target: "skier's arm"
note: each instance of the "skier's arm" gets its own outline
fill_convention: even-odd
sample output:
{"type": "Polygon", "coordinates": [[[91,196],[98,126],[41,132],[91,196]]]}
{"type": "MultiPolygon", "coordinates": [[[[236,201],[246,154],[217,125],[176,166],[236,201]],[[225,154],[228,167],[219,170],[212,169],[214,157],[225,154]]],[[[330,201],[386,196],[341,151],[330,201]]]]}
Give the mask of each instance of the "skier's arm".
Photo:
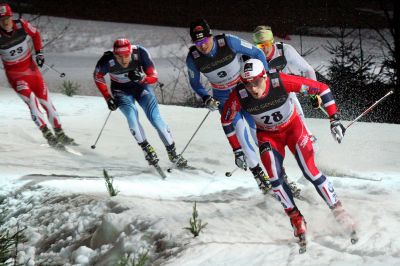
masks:
{"type": "Polygon", "coordinates": [[[105,76],[109,71],[109,69],[107,57],[110,57],[105,54],[100,59],[97,63],[94,72],[94,81],[96,85],[96,86],[106,100],[107,100],[111,98],[111,96],[109,92],[108,87],[106,83],[105,76]]]}
{"type": "Polygon", "coordinates": [[[21,19],[22,24],[25,31],[32,39],[34,47],[34,48],[37,53],[41,51],[42,47],[42,42],[40,34],[38,30],[31,24],[25,20],[23,19],[21,19]]]}
{"type": "Polygon", "coordinates": [[[324,83],[309,79],[297,76],[289,75],[280,72],[280,76],[287,92],[293,92],[300,93],[304,95],[309,95],[316,94],[320,96],[323,104],[330,118],[339,111],[338,110],[332,93],[329,87],[324,83]]]}
{"type": "Polygon", "coordinates": [[[226,136],[231,146],[234,151],[240,149],[241,147],[236,135],[235,132],[234,128],[232,124],[234,120],[236,115],[240,110],[241,108],[240,103],[235,90],[230,93],[229,97],[225,103],[224,106],[223,110],[221,114],[221,123],[226,136]]]}
{"type": "Polygon", "coordinates": [[[237,37],[233,35],[227,34],[226,37],[229,47],[236,53],[248,56],[251,58],[259,59],[263,64],[265,69],[268,70],[269,68],[266,58],[264,54],[260,49],[246,41],[237,37]]]}
{"type": "Polygon", "coordinates": [[[316,75],[314,70],[308,62],[290,45],[286,44],[283,44],[283,48],[285,57],[287,61],[287,63],[286,67],[288,68],[289,72],[297,73],[297,72],[301,73],[301,75],[305,77],[313,80],[317,80],[316,75]]]}
{"type": "Polygon", "coordinates": [[[198,95],[203,99],[203,101],[207,98],[209,98],[209,95],[207,91],[200,81],[200,73],[198,69],[196,67],[193,60],[189,54],[186,59],[186,63],[188,71],[189,82],[192,89],[198,95]]]}
{"type": "Polygon", "coordinates": [[[155,68],[154,64],[148,51],[144,47],[138,46],[140,62],[143,67],[143,70],[146,75],[143,82],[141,83],[148,84],[153,84],[157,82],[158,81],[157,72],[155,68]]]}

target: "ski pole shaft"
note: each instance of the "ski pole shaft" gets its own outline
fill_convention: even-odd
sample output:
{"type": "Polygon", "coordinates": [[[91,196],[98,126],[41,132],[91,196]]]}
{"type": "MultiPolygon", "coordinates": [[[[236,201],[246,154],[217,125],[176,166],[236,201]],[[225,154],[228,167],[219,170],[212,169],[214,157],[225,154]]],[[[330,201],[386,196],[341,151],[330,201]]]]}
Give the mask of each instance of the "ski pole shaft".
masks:
{"type": "Polygon", "coordinates": [[[225,176],[228,177],[233,176],[231,175],[239,169],[239,167],[235,167],[232,171],[228,172],[225,173],[225,176]]]}
{"type": "Polygon", "coordinates": [[[328,113],[326,111],[323,107],[319,106],[319,108],[321,111],[322,112],[328,117],[329,117],[328,113]]]}
{"type": "Polygon", "coordinates": [[[61,78],[65,77],[65,73],[63,72],[61,72],[56,69],[55,69],[53,65],[49,65],[45,63],[44,64],[46,67],[47,65],[47,68],[52,70],[60,75],[61,78]]]}
{"type": "Polygon", "coordinates": [[[199,125],[195,131],[186,145],[180,154],[181,155],[183,154],[193,139],[194,137],[197,133],[201,127],[204,122],[211,112],[211,111],[210,109],[199,125]]]}
{"type": "Polygon", "coordinates": [[[110,111],[101,129],[95,142],[91,147],[93,149],[97,148],[96,147],[96,145],[101,135],[110,116],[112,111],[110,111]]]}
{"type": "MultiPolygon", "coordinates": [[[[199,125],[196,130],[193,134],[188,142],[182,151],[179,155],[181,155],[182,157],[182,155],[185,151],[194,137],[197,133],[204,122],[211,112],[211,110],[210,109],[199,125]]],[[[173,168],[175,168],[178,161],[174,163],[173,166],[167,169],[168,172],[171,173],[173,168]]]]}
{"type": "Polygon", "coordinates": [[[374,103],[374,104],[369,107],[361,114],[347,125],[345,128],[347,129],[353,124],[364,116],[368,113],[387,97],[394,93],[394,91],[392,90],[385,95],[374,103]]]}

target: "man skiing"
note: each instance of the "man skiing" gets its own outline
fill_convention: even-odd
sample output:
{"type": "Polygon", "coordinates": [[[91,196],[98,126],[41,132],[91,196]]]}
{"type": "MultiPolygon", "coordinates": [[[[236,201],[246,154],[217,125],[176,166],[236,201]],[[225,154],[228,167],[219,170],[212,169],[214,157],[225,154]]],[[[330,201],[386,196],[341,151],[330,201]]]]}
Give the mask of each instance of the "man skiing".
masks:
{"type": "MultiPolygon", "coordinates": [[[[270,68],[274,68],[287,74],[291,74],[308,78],[308,79],[317,80],[315,72],[313,68],[308,63],[291,45],[281,42],[274,42],[274,37],[271,28],[267,26],[257,26],[253,33],[253,41],[255,45],[263,51],[270,68]]],[[[295,93],[291,92],[289,95],[296,107],[299,115],[302,119],[312,141],[314,142],[316,139],[305,124],[305,117],[300,103],[295,93]]],[[[313,108],[319,108],[321,104],[321,98],[317,94],[313,98],[313,108]]]]}
{"type": "Polygon", "coordinates": [[[73,139],[67,136],[62,129],[59,117],[49,97],[49,93],[48,88],[37,66],[42,67],[45,61],[42,51],[42,43],[40,34],[38,30],[28,22],[23,19],[12,20],[13,13],[11,7],[4,3],[0,5],[0,54],[8,81],[15,91],[28,106],[30,110],[32,119],[39,128],[50,146],[60,149],[64,149],[64,145],[76,145],[73,139]],[[43,114],[39,107],[39,103],[43,107],[47,114],[48,120],[54,130],[54,135],[48,127],[43,114]],[[36,65],[33,61],[31,39],[33,42],[33,47],[36,53],[36,65]]]}
{"type": "MultiPolygon", "coordinates": [[[[253,32],[253,43],[264,52],[267,61],[270,67],[287,74],[292,74],[305,77],[317,81],[315,71],[308,63],[291,45],[281,42],[274,42],[274,36],[270,26],[257,26],[253,32]]],[[[311,133],[306,124],[304,113],[301,105],[295,93],[292,92],[288,95],[295,104],[297,111],[303,122],[312,142],[316,142],[316,137],[311,133]]],[[[295,182],[289,182],[284,168],[282,168],[284,178],[286,183],[288,183],[292,191],[296,196],[300,195],[300,189],[296,186],[295,182]]],[[[315,94],[310,97],[314,108],[319,108],[321,104],[321,98],[315,94]]]]}
{"type": "MultiPolygon", "coordinates": [[[[213,36],[209,24],[203,19],[194,20],[190,25],[190,35],[194,45],[190,47],[186,60],[188,71],[189,80],[191,87],[203,100],[206,107],[212,111],[217,109],[221,112],[225,102],[232,90],[240,80],[239,76],[241,59],[240,56],[244,55],[254,58],[260,59],[263,63],[264,67],[268,69],[268,65],[261,50],[247,42],[232,35],[224,34],[213,36]],[[211,97],[200,81],[200,72],[204,75],[212,85],[212,95],[211,97]]],[[[249,167],[253,175],[259,184],[266,184],[258,180],[266,180],[267,177],[260,166],[256,152],[250,143],[244,120],[248,122],[253,139],[256,140],[255,131],[255,125],[248,113],[240,112],[235,117],[232,124],[224,129],[229,141],[234,146],[240,147],[233,150],[235,157],[235,164],[239,167],[245,170],[249,167]]]]}
{"type": "MultiPolygon", "coordinates": [[[[306,222],[293,200],[292,192],[283,180],[282,164],[285,156],[285,145],[294,154],[298,164],[304,175],[314,186],[319,194],[332,210],[336,219],[352,234],[352,238],[356,238],[354,222],[344,209],[335,192],[333,185],[329,179],[321,173],[315,165],[313,147],[303,122],[288,94],[292,92],[307,94],[316,94],[320,95],[325,108],[330,118],[331,133],[336,141],[341,142],[345,133],[345,129],[341,123],[333,96],[328,86],[322,83],[301,77],[280,73],[273,69],[267,73],[262,62],[256,59],[248,59],[241,68],[240,77],[242,81],[233,91],[226,102],[221,117],[221,122],[224,127],[228,127],[232,124],[237,113],[241,110],[245,110],[254,118],[257,128],[257,135],[261,159],[269,175],[274,195],[281,203],[290,219],[296,237],[300,238],[301,252],[305,251],[306,222]]],[[[240,146],[233,145],[232,149],[239,149],[240,146]]]]}
{"type": "Polygon", "coordinates": [[[157,100],[152,87],[158,80],[156,69],[148,51],[144,47],[137,45],[132,45],[128,39],[120,38],[114,41],[113,51],[106,51],[97,63],[94,73],[94,80],[97,87],[105,99],[110,110],[114,111],[119,108],[126,118],[131,132],[137,142],[145,153],[145,158],[150,165],[158,165],[158,158],[154,148],[149,144],[146,138],[145,133],[139,121],[137,108],[135,102],[137,101],[144,111],[147,117],[153,126],[157,131],[167,150],[170,161],[177,165],[177,167],[185,167],[188,163],[182,156],[177,154],[175,144],[168,126],[161,117],[158,106],[157,100]],[[104,76],[109,73],[111,81],[111,94],[109,91],[104,76]]]}

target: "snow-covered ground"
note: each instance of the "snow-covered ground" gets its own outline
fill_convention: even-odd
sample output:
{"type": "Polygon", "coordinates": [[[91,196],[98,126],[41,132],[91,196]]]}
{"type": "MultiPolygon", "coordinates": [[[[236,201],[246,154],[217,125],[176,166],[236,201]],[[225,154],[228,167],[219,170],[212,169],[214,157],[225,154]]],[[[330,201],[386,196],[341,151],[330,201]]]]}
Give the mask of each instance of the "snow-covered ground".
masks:
{"type": "MultiPolygon", "coordinates": [[[[215,112],[210,115],[183,155],[200,170],[172,171],[164,181],[146,163],[142,152],[129,132],[125,119],[119,111],[113,112],[95,150],[91,148],[108,113],[105,101],[101,97],[85,96],[70,97],[52,92],[52,99],[61,117],[66,133],[74,137],[80,146],[74,147],[82,156],[50,149],[31,120],[26,106],[5,82],[2,74],[0,93],[0,196],[6,197],[0,206],[0,212],[8,218],[1,228],[24,227],[27,242],[20,245],[19,260],[28,265],[116,265],[116,261],[125,253],[138,254],[149,249],[150,265],[400,265],[400,242],[397,230],[400,217],[400,125],[356,123],[347,132],[342,144],[335,143],[330,135],[328,120],[308,119],[308,125],[318,138],[317,162],[321,170],[331,178],[344,205],[357,221],[360,240],[356,245],[352,245],[310,183],[304,179],[289,151],[285,161],[285,167],[290,178],[298,183],[308,201],[296,201],[308,223],[308,251],[300,256],[289,221],[278,202],[271,197],[262,195],[249,172],[237,171],[229,179],[224,173],[235,169],[232,153],[219,122],[219,115],[215,112]],[[199,237],[195,238],[186,230],[195,200],[201,221],[208,224],[199,237]],[[115,177],[114,184],[120,192],[116,197],[109,198],[102,175],[103,168],[115,177]]],[[[50,58],[72,80],[87,80],[82,85],[85,89],[95,91],[90,81],[92,69],[100,53],[111,46],[113,37],[130,34],[135,41],[143,30],[141,42],[146,46],[161,37],[164,45],[180,47],[176,39],[168,39],[172,32],[186,33],[186,29],[181,29],[111,23],[85,22],[73,20],[71,26],[77,24],[70,42],[52,51],[50,58]],[[98,51],[77,48],[78,44],[88,43],[97,42],[98,51]],[[112,28],[117,36],[106,35],[112,28]],[[74,52],[69,51],[73,44],[77,46],[74,52]]],[[[161,106],[161,112],[171,129],[179,151],[183,148],[208,110],[173,106],[161,106]]],[[[161,158],[160,164],[164,169],[170,166],[166,152],[156,133],[140,110],[140,116],[149,140],[161,158]]],[[[164,46],[151,50],[159,58],[169,58],[161,54],[164,46]]],[[[54,73],[49,71],[44,78],[56,81],[54,73]]],[[[167,65],[163,70],[166,76],[170,74],[167,65]]],[[[315,46],[324,40],[316,39],[315,46]]]]}

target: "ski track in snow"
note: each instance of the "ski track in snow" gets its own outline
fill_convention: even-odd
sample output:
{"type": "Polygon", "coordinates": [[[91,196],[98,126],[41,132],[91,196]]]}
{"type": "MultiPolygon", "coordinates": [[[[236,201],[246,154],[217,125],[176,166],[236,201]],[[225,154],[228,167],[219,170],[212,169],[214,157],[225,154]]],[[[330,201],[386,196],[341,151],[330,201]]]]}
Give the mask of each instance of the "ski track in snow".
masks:
{"type": "MultiPolygon", "coordinates": [[[[101,97],[51,95],[67,134],[74,138],[80,145],[72,148],[83,156],[54,150],[48,147],[30,119],[26,106],[3,81],[0,95],[0,211],[7,218],[1,228],[23,227],[28,241],[19,247],[19,262],[29,265],[114,265],[124,253],[131,252],[137,254],[148,249],[151,265],[347,265],[400,265],[400,243],[397,230],[400,214],[399,152],[400,148],[400,127],[396,125],[365,123],[357,123],[348,130],[342,145],[335,144],[331,138],[328,120],[308,119],[308,125],[318,138],[319,151],[317,155],[317,163],[325,174],[330,177],[345,207],[354,217],[358,226],[359,242],[353,246],[313,187],[302,175],[288,150],[284,164],[291,180],[298,183],[308,201],[296,201],[307,221],[308,229],[307,253],[300,255],[289,221],[282,208],[272,197],[260,194],[250,172],[237,171],[230,177],[225,177],[225,172],[234,169],[233,155],[219,123],[219,116],[215,111],[210,115],[184,154],[193,166],[214,171],[208,173],[203,170],[183,171],[175,170],[163,181],[153,168],[148,166],[141,151],[130,134],[125,119],[120,112],[113,112],[95,149],[90,149],[107,115],[106,105],[101,97]],[[201,221],[208,224],[199,237],[194,238],[183,227],[188,226],[195,200],[201,221]],[[114,177],[114,185],[121,192],[115,197],[109,198],[101,175],[104,168],[114,177]]],[[[87,28],[81,39],[69,34],[63,47],[48,47],[54,54],[50,56],[73,80],[85,80],[82,84],[86,91],[94,90],[90,80],[95,61],[115,36],[101,35],[116,27],[115,23],[87,22],[72,20],[74,29],[87,28]],[[94,49],[81,50],[94,35],[98,36],[94,49]],[[88,33],[93,28],[99,29],[94,33],[88,33]],[[79,51],[67,53],[72,48],[79,51]]],[[[180,152],[208,110],[171,106],[160,106],[162,115],[170,126],[180,152]]],[[[152,35],[146,40],[149,31],[165,30],[164,47],[150,46],[150,52],[160,61],[169,55],[162,52],[164,48],[175,49],[180,46],[168,34],[185,34],[186,30],[142,25],[137,26],[132,34],[130,24],[117,24],[122,29],[120,33],[131,34],[146,45],[154,44],[152,35]]],[[[157,134],[140,110],[140,117],[150,143],[156,148],[162,169],[171,167],[165,150],[157,134]]],[[[310,59],[315,67],[322,62],[319,52],[310,59]]],[[[313,37],[306,37],[310,43],[320,44],[323,40],[313,37]]],[[[49,70],[44,79],[55,82],[54,74],[49,70]]],[[[160,73],[168,73],[168,66],[161,64],[160,73]]],[[[248,39],[249,33],[238,33],[248,39]]]]}

